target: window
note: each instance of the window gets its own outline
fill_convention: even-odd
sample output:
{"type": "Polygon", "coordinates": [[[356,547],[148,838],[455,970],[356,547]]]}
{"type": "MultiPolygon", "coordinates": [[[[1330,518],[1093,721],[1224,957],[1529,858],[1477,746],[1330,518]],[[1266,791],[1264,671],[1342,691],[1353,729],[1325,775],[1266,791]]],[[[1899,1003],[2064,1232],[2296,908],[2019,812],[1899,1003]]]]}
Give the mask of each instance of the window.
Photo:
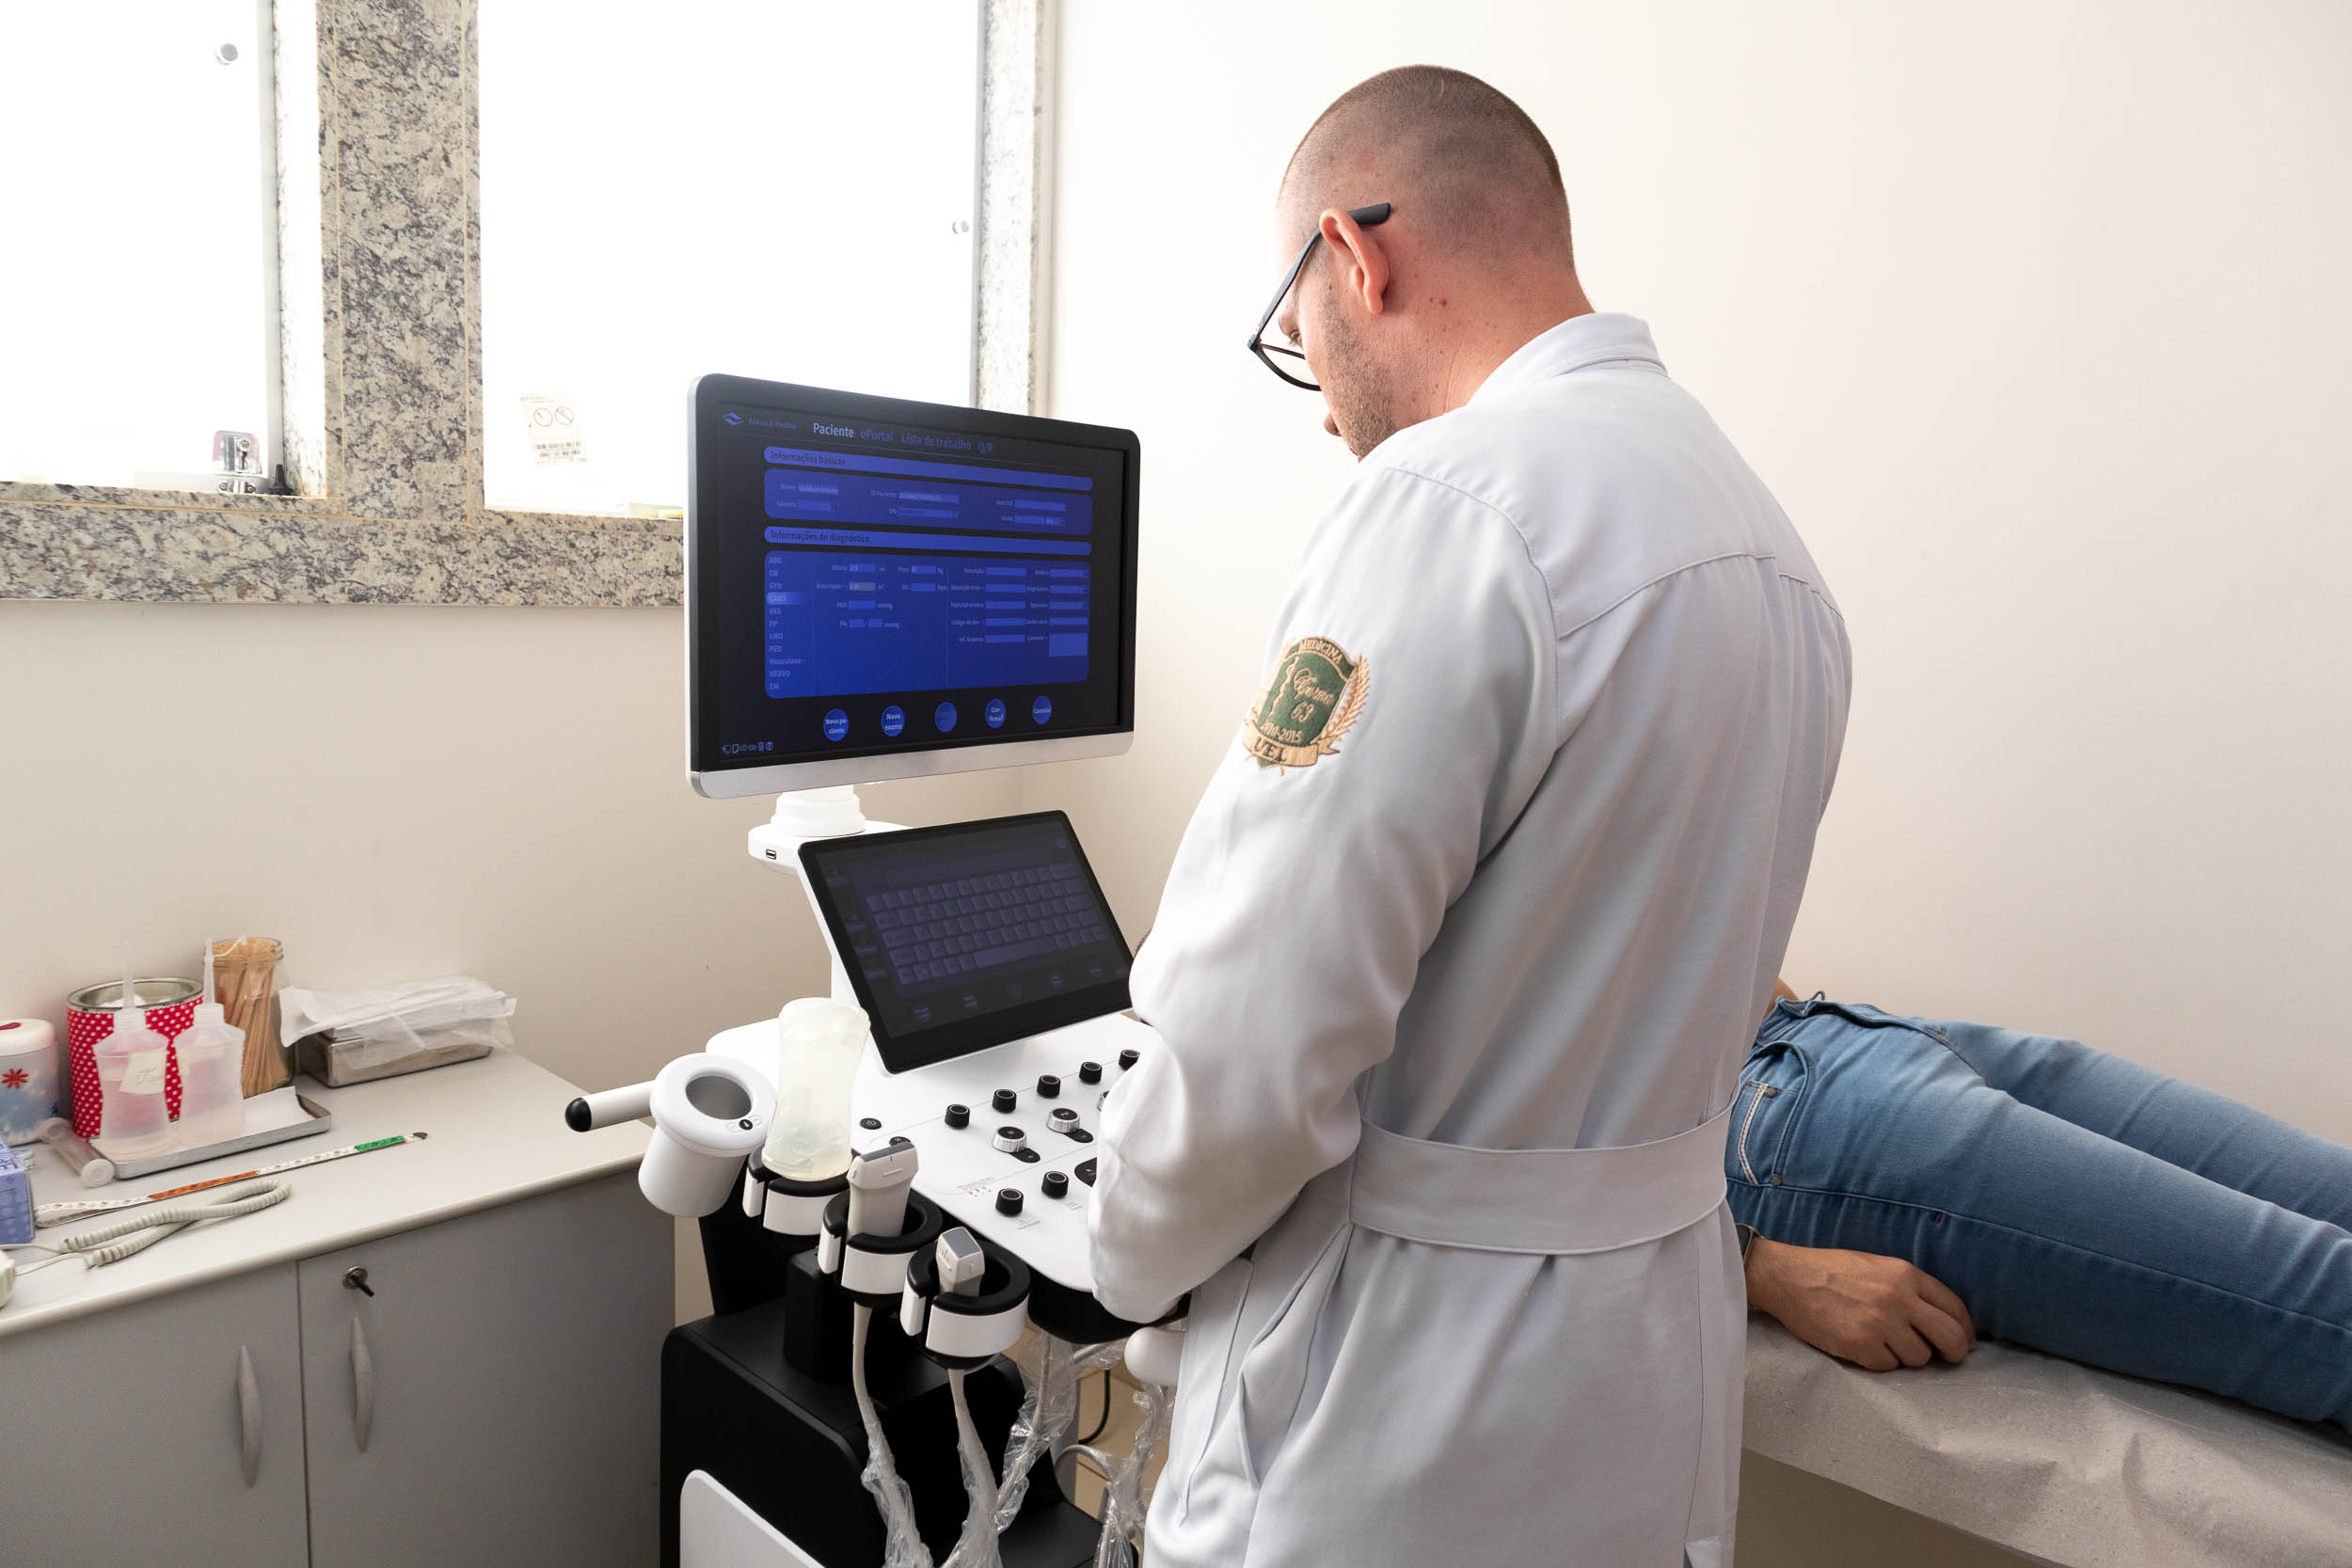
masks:
{"type": "Polygon", "coordinates": [[[978,0],[898,0],[888,5],[821,6],[800,0],[702,0],[669,8],[580,6],[576,0],[483,0],[479,31],[485,495],[492,508],[612,514],[683,504],[688,388],[698,374],[719,372],[957,404],[971,397],[979,38],[978,0]]]}
{"type": "Polygon", "coordinates": [[[0,375],[0,480],[208,488],[215,431],[239,431],[254,437],[253,467],[263,472],[275,459],[277,364],[275,184],[267,0],[116,0],[106,5],[52,3],[0,7],[0,52],[8,61],[8,87],[0,95],[0,145],[8,148],[10,238],[0,265],[8,309],[6,375],[0,375]]]}

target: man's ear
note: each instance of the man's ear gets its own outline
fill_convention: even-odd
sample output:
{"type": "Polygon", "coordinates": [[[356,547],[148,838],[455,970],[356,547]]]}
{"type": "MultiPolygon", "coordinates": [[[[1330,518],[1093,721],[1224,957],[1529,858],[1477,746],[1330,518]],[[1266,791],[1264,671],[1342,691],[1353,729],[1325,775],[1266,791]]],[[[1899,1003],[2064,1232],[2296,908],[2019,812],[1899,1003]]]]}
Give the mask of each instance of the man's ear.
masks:
{"type": "Polygon", "coordinates": [[[1333,249],[1338,271],[1335,278],[1337,291],[1354,296],[1362,309],[1372,314],[1383,313],[1391,275],[1390,258],[1375,232],[1359,225],[1345,210],[1327,209],[1320,216],[1320,232],[1325,242],[1333,249]]]}

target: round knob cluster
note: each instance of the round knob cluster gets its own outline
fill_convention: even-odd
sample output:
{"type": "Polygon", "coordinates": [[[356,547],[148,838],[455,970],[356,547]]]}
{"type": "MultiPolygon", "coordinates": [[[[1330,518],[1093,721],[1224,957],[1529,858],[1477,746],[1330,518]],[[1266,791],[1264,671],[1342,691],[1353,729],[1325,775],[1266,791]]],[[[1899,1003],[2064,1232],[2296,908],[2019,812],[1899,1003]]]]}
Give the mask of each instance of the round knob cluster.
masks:
{"type": "Polygon", "coordinates": [[[946,1108],[944,1118],[946,1125],[951,1129],[963,1129],[969,1125],[971,1114],[969,1107],[961,1103],[950,1103],[946,1108]]]}
{"type": "Polygon", "coordinates": [[[999,1189],[995,1196],[994,1204],[998,1212],[1008,1215],[1020,1213],[1024,1204],[1024,1194],[1020,1189],[1008,1187],[999,1189]]]}
{"type": "Polygon", "coordinates": [[[1058,1076],[1052,1074],[1043,1074],[1037,1079],[1036,1091],[1041,1098],[1052,1099],[1058,1096],[1061,1085],[1061,1081],[1058,1076]]]}
{"type": "Polygon", "coordinates": [[[1025,1133],[1020,1127],[1008,1125],[999,1128],[993,1137],[993,1147],[1001,1152],[1015,1153],[1026,1147],[1025,1133]]]}
{"type": "Polygon", "coordinates": [[[1100,1062],[1089,1060],[1080,1065],[1078,1076],[1083,1083],[1089,1085],[1099,1084],[1103,1076],[1103,1069],[1100,1062]]]}
{"type": "Polygon", "coordinates": [[[1132,1047],[1121,1049],[1117,1059],[1120,1067],[1123,1071],[1134,1068],[1139,1059],[1139,1051],[1132,1047]]]}
{"type": "Polygon", "coordinates": [[[1017,1104],[1018,1096],[1016,1091],[1010,1088],[999,1088],[992,1095],[992,1105],[997,1113],[1008,1113],[1013,1110],[1017,1104]]]}
{"type": "Polygon", "coordinates": [[[1044,1197],[1058,1200],[1066,1196],[1070,1180],[1065,1172],[1055,1170],[1044,1173],[1041,1180],[1041,1185],[1044,1197]]]}

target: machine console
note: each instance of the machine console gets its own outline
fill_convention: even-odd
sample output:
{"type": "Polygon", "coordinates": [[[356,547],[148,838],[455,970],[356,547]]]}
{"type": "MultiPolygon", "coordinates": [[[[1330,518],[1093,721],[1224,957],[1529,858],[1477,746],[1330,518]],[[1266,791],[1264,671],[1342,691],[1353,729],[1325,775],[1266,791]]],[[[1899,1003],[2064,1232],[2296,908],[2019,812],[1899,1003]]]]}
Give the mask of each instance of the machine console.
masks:
{"type": "Polygon", "coordinates": [[[985,1240],[1021,1258],[1037,1273],[1070,1290],[1091,1294],[1087,1218],[1098,1172],[1101,1101],[1152,1039],[1150,1029],[1121,1015],[1109,1015],[910,1072],[868,1077],[857,1088],[858,1148],[907,1136],[919,1151],[916,1188],[985,1240]]]}
{"type": "MultiPolygon", "coordinates": [[[[1102,1101],[1152,1046],[1152,1031],[1125,1015],[1130,955],[1066,816],[1048,813],[805,842],[799,853],[814,903],[874,1035],[875,1049],[854,1092],[858,1149],[907,1137],[920,1156],[914,1187],[983,1239],[1022,1259],[1044,1282],[1090,1299],[1087,1215],[1098,1173],[1102,1101]]],[[[771,1022],[717,1036],[707,1049],[772,1067],[776,1044],[771,1022]]]]}
{"type": "MultiPolygon", "coordinates": [[[[1024,1259],[1040,1278],[1077,1296],[1092,1298],[1087,1220],[1097,1177],[1102,1100],[1152,1046],[1152,1031],[1126,1016],[1113,1013],[908,1072],[862,1074],[852,1100],[859,1121],[853,1146],[863,1151],[902,1135],[914,1144],[920,1159],[914,1187],[983,1240],[1024,1259]],[[1038,1086],[1046,1078],[1058,1080],[1050,1093],[1038,1086]]],[[[776,1044],[772,1020],[723,1032],[706,1049],[773,1070],[776,1044]]]]}

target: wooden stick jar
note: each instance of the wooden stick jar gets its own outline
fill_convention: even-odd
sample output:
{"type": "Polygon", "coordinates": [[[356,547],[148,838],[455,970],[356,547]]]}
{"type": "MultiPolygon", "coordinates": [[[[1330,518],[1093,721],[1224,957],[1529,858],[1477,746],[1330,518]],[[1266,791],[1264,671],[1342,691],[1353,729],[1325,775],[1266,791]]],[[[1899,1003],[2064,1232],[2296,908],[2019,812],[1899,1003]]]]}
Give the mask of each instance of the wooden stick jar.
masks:
{"type": "Polygon", "coordinates": [[[246,1040],[243,1074],[244,1094],[248,1098],[285,1085],[292,1078],[280,1041],[276,1006],[275,972],[282,957],[282,944],[274,939],[244,937],[213,944],[216,1000],[222,1005],[227,1022],[245,1031],[246,1040]]]}

